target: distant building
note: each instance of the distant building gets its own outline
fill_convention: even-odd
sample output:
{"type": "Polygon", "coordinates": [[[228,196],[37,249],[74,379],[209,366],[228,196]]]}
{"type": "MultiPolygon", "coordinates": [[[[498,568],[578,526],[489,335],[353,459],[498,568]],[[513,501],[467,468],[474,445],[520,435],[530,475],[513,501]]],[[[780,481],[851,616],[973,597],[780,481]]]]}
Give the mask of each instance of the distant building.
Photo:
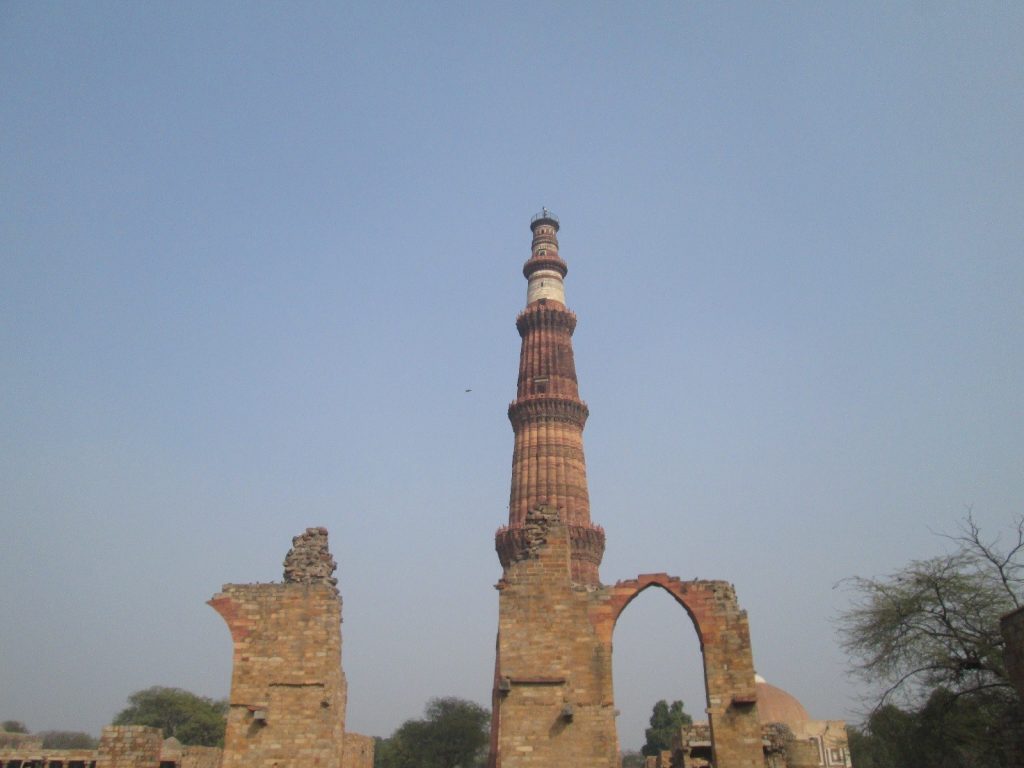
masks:
{"type": "MultiPolygon", "coordinates": [[[[766,682],[762,676],[756,675],[756,686],[758,718],[761,726],[765,768],[852,768],[845,720],[817,720],[812,718],[800,702],[790,693],[766,682]]],[[[674,741],[672,750],[647,759],[646,768],[706,768],[712,765],[710,728],[706,722],[698,722],[682,727],[678,736],[674,741]]]]}

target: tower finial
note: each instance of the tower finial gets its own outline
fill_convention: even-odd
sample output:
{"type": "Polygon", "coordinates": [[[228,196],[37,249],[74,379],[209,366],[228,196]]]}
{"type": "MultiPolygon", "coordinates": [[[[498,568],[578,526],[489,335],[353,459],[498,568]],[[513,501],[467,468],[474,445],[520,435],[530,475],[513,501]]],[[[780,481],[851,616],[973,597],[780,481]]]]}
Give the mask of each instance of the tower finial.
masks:
{"type": "Polygon", "coordinates": [[[528,279],[527,306],[540,299],[556,301],[564,305],[565,300],[563,279],[569,269],[559,255],[557,233],[559,229],[558,218],[544,206],[542,211],[532,217],[530,226],[533,233],[531,256],[523,266],[524,276],[528,279]]]}
{"type": "Polygon", "coordinates": [[[542,211],[534,215],[531,220],[531,229],[535,230],[538,225],[543,222],[551,225],[556,232],[559,228],[559,221],[557,216],[545,206],[542,206],[542,211]]]}

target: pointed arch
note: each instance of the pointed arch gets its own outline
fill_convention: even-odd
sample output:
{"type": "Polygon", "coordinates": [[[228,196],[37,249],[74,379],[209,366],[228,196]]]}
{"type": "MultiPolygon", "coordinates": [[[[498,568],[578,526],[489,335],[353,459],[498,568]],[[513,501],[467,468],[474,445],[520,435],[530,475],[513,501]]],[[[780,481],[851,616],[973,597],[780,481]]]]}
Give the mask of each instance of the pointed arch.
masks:
{"type": "Polygon", "coordinates": [[[682,580],[664,573],[645,574],[602,588],[602,598],[592,605],[590,617],[598,637],[610,647],[615,626],[623,611],[641,592],[656,586],[668,592],[687,613],[698,636],[704,668],[707,712],[715,764],[723,767],[752,768],[761,764],[760,730],[756,708],[756,693],[749,627],[746,612],[740,609],[733,586],[726,581],[682,580]]]}

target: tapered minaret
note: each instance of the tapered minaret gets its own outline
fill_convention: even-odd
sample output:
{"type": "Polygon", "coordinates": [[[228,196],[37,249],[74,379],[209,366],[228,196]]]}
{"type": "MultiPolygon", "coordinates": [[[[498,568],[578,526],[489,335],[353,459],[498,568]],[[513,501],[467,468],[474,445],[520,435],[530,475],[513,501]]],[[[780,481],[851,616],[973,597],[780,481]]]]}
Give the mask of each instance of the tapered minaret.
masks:
{"type": "Polygon", "coordinates": [[[522,268],[528,282],[526,307],[515,322],[522,340],[516,400],[509,405],[508,414],[515,434],[508,526],[497,532],[496,547],[503,567],[518,559],[518,554],[526,545],[525,525],[528,513],[541,507],[555,511],[569,533],[572,582],[593,587],[599,584],[598,570],[604,550],[604,532],[591,523],[582,434],[588,414],[587,405],[580,399],[571,340],[577,318],[565,304],[564,281],[568,268],[558,253],[558,218],[545,208],[530,222],[533,235],[531,255],[522,268]]]}
{"type": "Polygon", "coordinates": [[[612,637],[619,615],[638,593],[654,585],[669,592],[688,614],[699,635],[704,663],[712,763],[720,768],[760,768],[764,762],[747,617],[739,608],[733,587],[726,581],[684,581],[661,572],[602,587],[598,571],[605,545],[603,530],[591,523],[582,436],[588,410],[579,396],[572,345],[576,316],[566,308],[563,284],[568,269],[558,252],[558,219],[545,209],[532,219],[532,251],[522,270],[528,282],[526,306],[516,322],[522,340],[517,396],[507,410],[515,435],[508,525],[499,530],[495,539],[503,573],[496,586],[499,595],[498,628],[492,694],[492,714],[489,768],[617,768],[620,764],[612,670],[612,637]]]}

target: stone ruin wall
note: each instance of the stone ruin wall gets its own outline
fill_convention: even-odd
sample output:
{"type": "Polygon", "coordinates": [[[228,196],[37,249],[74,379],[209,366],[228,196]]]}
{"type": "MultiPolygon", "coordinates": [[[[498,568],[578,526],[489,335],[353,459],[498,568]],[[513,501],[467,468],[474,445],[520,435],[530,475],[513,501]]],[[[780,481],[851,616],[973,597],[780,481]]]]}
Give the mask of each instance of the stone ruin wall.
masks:
{"type": "Polygon", "coordinates": [[[162,747],[164,740],[160,729],[146,726],[129,725],[125,726],[108,726],[104,728],[97,751],[97,768],[159,768],[162,747]]]}
{"type": "Polygon", "coordinates": [[[663,574],[649,574],[610,586],[589,587],[573,583],[571,576],[571,540],[556,511],[541,507],[527,516],[527,546],[520,547],[518,559],[509,560],[499,585],[499,629],[493,702],[490,768],[544,768],[566,765],[582,768],[618,768],[619,760],[612,678],[612,634],[619,614],[638,593],[652,586],[667,589],[690,614],[700,635],[704,660],[711,736],[718,768],[760,768],[764,766],[748,623],[730,584],[720,581],[683,581],[663,574]]]}
{"type": "Polygon", "coordinates": [[[0,768],[97,768],[97,749],[43,749],[42,738],[34,735],[0,732],[0,768]]]}
{"type": "MultiPolygon", "coordinates": [[[[222,760],[222,749],[217,747],[187,746],[182,749],[180,758],[177,762],[177,768],[219,768],[222,760]]],[[[162,756],[161,762],[165,762],[162,756]]]]}
{"type": "Polygon", "coordinates": [[[329,551],[325,528],[310,528],[295,538],[284,563],[284,583],[225,585],[209,602],[227,622],[234,645],[231,693],[224,749],[181,745],[172,739],[164,739],[160,729],[143,726],[105,726],[97,750],[44,750],[40,739],[31,735],[3,734],[10,737],[0,744],[0,768],[162,768],[311,768],[372,768],[375,744],[371,737],[344,732],[347,686],[341,663],[341,599],[333,573],[337,566],[329,551]]]}
{"type": "Polygon", "coordinates": [[[375,748],[375,743],[373,737],[349,732],[345,734],[344,751],[342,764],[343,768],[373,768],[375,748]]]}
{"type": "Polygon", "coordinates": [[[526,516],[527,545],[521,549],[519,561],[510,562],[499,585],[499,630],[492,732],[491,768],[548,768],[552,766],[597,766],[615,768],[618,758],[609,648],[599,641],[588,617],[593,593],[571,585],[570,545],[567,528],[558,521],[557,512],[542,507],[526,516]]]}
{"type": "Polygon", "coordinates": [[[337,566],[328,549],[326,528],[311,528],[295,539],[284,563],[284,583],[227,585],[208,602],[227,622],[234,645],[233,670],[222,768],[339,768],[365,765],[367,753],[372,766],[372,740],[345,732],[347,685],[342,668],[341,599],[333,573],[337,566]],[[347,739],[353,746],[349,763],[344,760],[347,739]]]}
{"type": "MultiPolygon", "coordinates": [[[[103,729],[100,742],[96,749],[43,749],[41,738],[29,735],[0,746],[0,768],[115,768],[150,768],[157,766],[180,768],[220,768],[222,749],[214,747],[183,746],[174,739],[164,739],[160,729],[143,726],[108,726],[103,729]]],[[[15,734],[2,734],[7,738],[15,734]]]]}

